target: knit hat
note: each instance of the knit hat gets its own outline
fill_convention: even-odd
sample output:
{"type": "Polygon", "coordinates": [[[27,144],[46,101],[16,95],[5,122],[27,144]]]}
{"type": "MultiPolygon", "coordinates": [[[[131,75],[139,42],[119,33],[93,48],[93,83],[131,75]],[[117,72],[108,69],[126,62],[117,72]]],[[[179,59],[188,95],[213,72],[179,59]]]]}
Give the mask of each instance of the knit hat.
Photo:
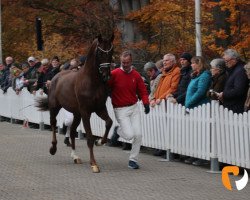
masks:
{"type": "Polygon", "coordinates": [[[190,63],[191,63],[192,55],[186,52],[184,52],[181,56],[180,58],[184,58],[185,59],[190,63]]]}

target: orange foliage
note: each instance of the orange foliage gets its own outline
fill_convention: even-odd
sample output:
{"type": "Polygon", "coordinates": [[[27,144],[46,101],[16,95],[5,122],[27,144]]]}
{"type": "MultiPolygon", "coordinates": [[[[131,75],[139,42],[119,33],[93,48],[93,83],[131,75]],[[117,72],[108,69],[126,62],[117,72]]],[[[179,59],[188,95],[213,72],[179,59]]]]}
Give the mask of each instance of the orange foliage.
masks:
{"type": "MultiPolygon", "coordinates": [[[[164,54],[168,52],[172,52],[178,54],[184,51],[188,51],[194,54],[195,50],[194,0],[171,0],[167,1],[159,0],[155,0],[140,10],[129,14],[128,18],[139,23],[141,30],[148,34],[149,34],[148,45],[156,47],[162,51],[158,54],[164,54]]],[[[250,3],[250,0],[221,0],[220,2],[208,1],[201,1],[202,25],[202,41],[203,55],[210,58],[221,55],[225,48],[234,48],[240,52],[246,60],[250,55],[249,46],[250,48],[250,29],[249,20],[250,16],[248,11],[250,3]],[[219,5],[222,11],[229,11],[229,18],[225,20],[229,21],[230,33],[222,28],[217,30],[213,16],[213,9],[219,5]],[[227,47],[219,46],[216,42],[217,38],[222,40],[229,39],[230,43],[227,47]]],[[[159,53],[155,50],[155,54],[159,53]]]]}

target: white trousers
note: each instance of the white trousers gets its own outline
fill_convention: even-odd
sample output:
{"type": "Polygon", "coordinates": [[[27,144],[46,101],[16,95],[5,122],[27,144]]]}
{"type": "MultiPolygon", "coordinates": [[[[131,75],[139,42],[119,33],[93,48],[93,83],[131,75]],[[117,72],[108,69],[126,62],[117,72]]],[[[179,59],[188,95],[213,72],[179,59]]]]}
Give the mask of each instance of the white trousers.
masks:
{"type": "Polygon", "coordinates": [[[63,109],[63,113],[65,118],[64,119],[64,123],[67,127],[67,131],[66,132],[65,137],[70,137],[70,130],[73,120],[73,114],[70,112],[69,112],[63,108],[61,109],[63,109]]]}
{"type": "Polygon", "coordinates": [[[117,131],[117,132],[123,139],[128,140],[132,140],[132,148],[130,154],[129,160],[132,160],[136,162],[138,161],[138,156],[140,151],[140,147],[142,142],[142,137],[140,120],[140,116],[139,109],[137,104],[131,106],[118,108],[114,108],[114,112],[116,117],[116,119],[120,126],[119,127],[117,131]]]}

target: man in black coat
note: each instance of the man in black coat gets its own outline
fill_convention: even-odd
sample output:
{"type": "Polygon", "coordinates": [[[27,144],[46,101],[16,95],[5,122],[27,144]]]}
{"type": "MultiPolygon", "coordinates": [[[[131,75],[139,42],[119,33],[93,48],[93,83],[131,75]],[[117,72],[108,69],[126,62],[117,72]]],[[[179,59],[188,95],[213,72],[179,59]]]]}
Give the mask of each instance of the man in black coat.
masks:
{"type": "Polygon", "coordinates": [[[234,50],[232,49],[228,49],[223,53],[223,58],[225,61],[227,69],[227,75],[228,75],[223,92],[219,93],[219,98],[222,102],[224,107],[228,108],[228,109],[233,111],[235,113],[243,113],[244,111],[244,104],[247,96],[248,84],[248,80],[247,76],[245,72],[244,66],[245,62],[241,61],[239,54],[234,50]]]}

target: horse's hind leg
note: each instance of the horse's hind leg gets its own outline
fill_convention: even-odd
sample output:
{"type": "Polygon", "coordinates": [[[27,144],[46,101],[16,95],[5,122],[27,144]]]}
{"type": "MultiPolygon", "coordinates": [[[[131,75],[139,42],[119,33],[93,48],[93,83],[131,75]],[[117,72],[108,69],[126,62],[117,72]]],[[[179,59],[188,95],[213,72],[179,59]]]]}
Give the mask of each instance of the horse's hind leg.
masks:
{"type": "Polygon", "coordinates": [[[75,150],[75,133],[77,128],[80,123],[81,119],[80,115],[76,115],[75,113],[74,117],[70,130],[70,135],[72,146],[71,144],[72,149],[71,156],[76,164],[81,164],[82,162],[80,158],[76,155],[75,150]]]}
{"type": "Polygon", "coordinates": [[[108,134],[113,123],[112,119],[109,117],[108,112],[106,106],[104,106],[106,107],[102,110],[98,112],[95,113],[99,116],[99,117],[105,121],[105,127],[106,127],[104,135],[101,140],[96,141],[95,144],[98,146],[102,145],[108,142],[107,141],[108,134]]]}
{"type": "Polygon", "coordinates": [[[52,146],[50,148],[50,154],[53,155],[55,154],[57,150],[57,146],[56,131],[56,124],[57,122],[56,117],[60,110],[60,108],[54,108],[50,110],[50,122],[52,130],[52,146]]]}
{"type": "Polygon", "coordinates": [[[86,113],[82,114],[82,117],[83,123],[87,138],[87,144],[89,149],[90,155],[90,164],[93,172],[95,173],[99,173],[100,171],[100,170],[95,160],[94,155],[93,149],[95,138],[92,134],[90,123],[90,114],[84,114],[86,113]]]}

